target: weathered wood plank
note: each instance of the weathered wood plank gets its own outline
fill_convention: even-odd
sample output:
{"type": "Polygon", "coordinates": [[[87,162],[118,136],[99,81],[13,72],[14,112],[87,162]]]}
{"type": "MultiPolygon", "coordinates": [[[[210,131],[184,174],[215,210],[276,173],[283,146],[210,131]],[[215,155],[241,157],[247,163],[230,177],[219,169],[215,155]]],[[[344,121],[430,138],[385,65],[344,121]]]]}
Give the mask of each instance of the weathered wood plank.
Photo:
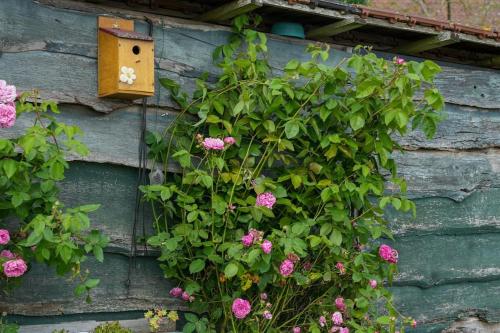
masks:
{"type": "MultiPolygon", "coordinates": [[[[78,125],[84,132],[84,136],[80,139],[89,147],[90,155],[83,157],[76,156],[69,158],[80,160],[102,163],[108,163],[120,165],[139,167],[139,155],[138,151],[140,134],[141,112],[141,106],[130,106],[116,112],[105,114],[94,112],[90,108],[77,105],[60,105],[61,114],[57,115],[58,120],[67,124],[78,125]]],[[[149,107],[147,111],[147,130],[162,132],[179,114],[172,110],[149,107]]],[[[23,134],[26,128],[33,125],[33,118],[27,115],[23,115],[17,119],[15,126],[9,129],[0,129],[0,137],[13,138],[23,134]]]]}
{"type": "Polygon", "coordinates": [[[407,180],[409,196],[414,198],[439,196],[461,201],[475,191],[485,188],[496,188],[500,183],[498,175],[500,171],[500,152],[496,149],[486,149],[488,150],[452,152],[420,150],[394,154],[394,158],[398,164],[398,173],[407,180]]]}
{"type": "Polygon", "coordinates": [[[92,272],[92,276],[100,279],[101,283],[92,292],[93,303],[88,303],[82,298],[76,298],[73,294],[75,283],[65,280],[46,268],[35,264],[22,280],[22,286],[12,291],[10,295],[0,298],[0,311],[15,315],[33,316],[126,311],[146,310],[158,304],[162,304],[169,308],[174,309],[182,308],[182,304],[176,300],[169,297],[168,292],[172,286],[164,277],[154,258],[139,257],[132,261],[132,266],[129,286],[127,286],[128,280],[129,259],[122,255],[106,253],[104,265],[90,260],[83,265],[83,269],[88,268],[92,272]]]}
{"type": "Polygon", "coordinates": [[[394,294],[397,306],[400,311],[406,315],[414,317],[419,323],[424,324],[420,330],[414,332],[430,332],[425,329],[425,323],[430,325],[442,324],[448,326],[455,320],[460,317],[472,317],[476,316],[482,318],[486,321],[493,323],[500,321],[500,308],[498,302],[500,298],[500,280],[494,281],[472,283],[462,283],[438,286],[431,288],[424,289],[417,287],[395,287],[391,288],[394,294]]]}
{"type": "Polygon", "coordinates": [[[500,280],[500,261],[498,257],[500,250],[500,233],[480,234],[469,234],[463,235],[440,235],[397,237],[394,246],[399,252],[400,256],[398,264],[399,272],[395,279],[395,285],[408,285],[426,288],[447,284],[500,280]]]}
{"type": "Polygon", "coordinates": [[[385,216],[390,222],[391,229],[398,236],[404,236],[411,235],[415,236],[430,235],[460,235],[474,233],[486,233],[493,232],[495,233],[500,231],[500,206],[497,204],[500,197],[500,189],[495,188],[476,191],[462,201],[457,202],[448,198],[437,197],[416,199],[417,214],[415,219],[409,214],[398,213],[391,209],[387,209],[385,216]]]}
{"type": "Polygon", "coordinates": [[[442,150],[468,150],[480,148],[500,147],[500,109],[495,109],[487,111],[475,108],[463,107],[446,103],[444,113],[446,117],[439,125],[435,136],[430,140],[426,138],[421,131],[416,131],[410,132],[406,137],[397,137],[397,141],[407,149],[418,149],[420,148],[442,150]]]}
{"type": "MultiPolygon", "coordinates": [[[[26,0],[24,6],[14,5],[14,0],[6,0],[1,3],[0,20],[0,39],[4,40],[4,53],[3,57],[11,62],[8,66],[0,67],[0,71],[9,79],[25,88],[36,86],[42,79],[48,82],[45,71],[40,72],[41,67],[45,67],[51,78],[64,77],[51,82],[51,89],[43,89],[67,94],[67,99],[78,100],[85,100],[95,97],[95,27],[95,13],[76,12],[46,7],[26,0]],[[10,55],[15,55],[24,65],[37,64],[37,70],[24,70],[36,77],[24,82],[16,81],[17,74],[11,72],[19,66],[13,66],[10,55]],[[51,53],[57,53],[57,57],[37,55],[37,59],[21,58],[22,53],[33,48],[27,45],[38,45],[42,50],[51,53]],[[24,33],[30,29],[38,30],[35,34],[24,33]],[[60,55],[78,58],[87,58],[70,60],[60,55]],[[75,28],[74,22],[78,22],[78,33],[74,32],[75,28]],[[25,20],[39,23],[36,27],[25,20]],[[65,30],[66,34],[60,34],[59,30],[65,30]],[[78,66],[83,66],[84,70],[77,70],[78,66]],[[54,66],[63,61],[60,67],[54,66]],[[56,23],[58,29],[53,29],[56,23]],[[79,75],[83,71],[85,75],[79,75]]],[[[168,23],[176,19],[164,18],[161,22],[162,26],[155,26],[154,35],[156,42],[156,57],[180,64],[172,68],[195,68],[199,71],[207,71],[213,74],[217,71],[212,65],[211,54],[215,46],[224,43],[228,34],[226,29],[213,30],[212,26],[192,25],[183,29],[178,24],[174,26],[168,23]]],[[[499,74],[495,71],[459,66],[446,66],[437,83],[449,102],[486,108],[498,108],[499,101],[497,92],[500,86],[499,74]]],[[[305,59],[309,57],[304,52],[304,47],[308,42],[270,36],[269,40],[270,58],[273,67],[281,69],[290,58],[305,59]]],[[[330,64],[334,64],[349,54],[345,52],[335,50],[330,64]]],[[[96,99],[91,106],[100,111],[111,111],[114,107],[98,105],[96,99]]],[[[145,30],[145,23],[138,22],[138,30],[145,30]]],[[[151,103],[157,99],[151,98],[151,103]]],[[[48,84],[42,85],[42,89],[48,84]]]]}
{"type": "MultiPolygon", "coordinates": [[[[138,145],[140,121],[140,107],[135,105],[126,107],[108,115],[92,112],[90,108],[77,105],[62,104],[61,109],[61,114],[57,116],[60,121],[80,126],[86,134],[81,140],[89,146],[91,154],[85,160],[103,163],[104,162],[129,166],[138,166],[138,145]]],[[[487,148],[500,146],[500,112],[480,111],[470,108],[446,104],[447,119],[439,125],[435,138],[429,140],[419,131],[411,132],[408,136],[396,138],[407,150],[420,149],[453,150],[487,148]]],[[[150,107],[147,111],[147,116],[148,129],[160,132],[168,126],[178,114],[175,110],[150,107]]],[[[21,116],[17,121],[15,126],[10,129],[0,129],[0,137],[15,137],[23,133],[24,129],[32,124],[32,119],[26,116],[21,116]]]]}
{"type": "MultiPolygon", "coordinates": [[[[52,324],[24,325],[20,327],[19,333],[52,333],[63,329],[69,333],[76,333],[91,332],[96,327],[107,322],[108,321],[86,320],[84,321],[73,321],[64,323],[52,324]]],[[[119,320],[121,326],[131,329],[135,333],[149,333],[150,329],[145,319],[141,318],[142,319],[137,319],[119,320]]],[[[166,322],[157,333],[175,332],[175,326],[170,322],[166,322]]],[[[112,322],[111,318],[108,322],[112,322]]]]}
{"type": "MultiPolygon", "coordinates": [[[[65,180],[62,185],[62,195],[64,202],[71,206],[89,203],[101,203],[102,207],[92,215],[93,221],[114,240],[115,245],[121,244],[128,250],[133,220],[133,212],[137,174],[136,169],[124,167],[93,163],[73,162],[65,180]]],[[[388,217],[395,232],[400,235],[427,235],[432,233],[449,234],[465,234],[470,232],[481,233],[498,231],[500,224],[498,217],[500,213],[500,208],[496,203],[500,195],[500,188],[480,190],[473,194],[462,202],[458,202],[445,198],[426,198],[417,200],[417,218],[414,222],[410,216],[397,214],[388,211],[388,217]]],[[[433,182],[429,182],[423,185],[421,191],[428,191],[433,182]]],[[[459,173],[455,176],[457,181],[465,176],[459,173]]],[[[434,192],[445,191],[445,188],[434,192]]]]}

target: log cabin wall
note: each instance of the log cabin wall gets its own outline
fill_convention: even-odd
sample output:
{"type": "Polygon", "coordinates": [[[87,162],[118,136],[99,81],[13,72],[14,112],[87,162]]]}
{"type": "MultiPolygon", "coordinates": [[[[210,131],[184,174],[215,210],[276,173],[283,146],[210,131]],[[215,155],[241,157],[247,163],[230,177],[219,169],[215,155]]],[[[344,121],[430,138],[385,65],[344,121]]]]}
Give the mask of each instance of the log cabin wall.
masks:
{"type": "MultiPolygon", "coordinates": [[[[66,204],[101,203],[102,207],[92,216],[94,224],[111,237],[111,245],[106,249],[105,264],[89,262],[88,267],[102,282],[93,292],[93,304],[74,298],[72,284],[41,267],[34,266],[23,281],[23,286],[7,296],[0,295],[0,312],[5,312],[25,326],[21,332],[51,332],[56,327],[64,327],[73,332],[80,332],[94,321],[120,319],[136,326],[144,310],[158,304],[177,309],[181,305],[168,296],[169,282],[163,279],[151,249],[135,259],[129,275],[129,258],[137,175],[140,114],[139,105],[129,101],[97,98],[96,15],[115,14],[136,19],[136,30],[146,32],[144,13],[67,0],[0,0],[0,78],[16,85],[20,91],[36,88],[46,97],[59,101],[62,112],[58,119],[80,126],[85,132],[84,141],[92,152],[83,160],[74,160],[62,186],[62,195],[66,204]]],[[[421,133],[414,133],[401,140],[407,152],[398,155],[399,170],[408,180],[410,193],[417,203],[417,220],[388,212],[396,238],[395,246],[400,252],[400,272],[392,288],[402,313],[413,316],[421,323],[413,332],[500,332],[500,146],[500,71],[441,63],[443,70],[436,83],[446,99],[447,119],[440,124],[435,140],[426,141],[421,133]]],[[[215,47],[226,42],[229,31],[226,27],[156,15],[148,14],[154,23],[156,79],[166,76],[180,82],[185,90],[193,90],[195,80],[203,71],[217,76],[217,70],[212,64],[211,53],[215,47]]],[[[147,121],[149,129],[160,130],[173,120],[177,111],[168,94],[156,81],[156,95],[148,99],[147,121]]],[[[306,59],[305,48],[308,42],[269,35],[270,62],[277,71],[291,58],[306,59]]],[[[32,121],[22,116],[11,130],[0,130],[1,137],[16,136],[32,121]]],[[[331,64],[348,55],[340,46],[332,51],[331,64]]]]}

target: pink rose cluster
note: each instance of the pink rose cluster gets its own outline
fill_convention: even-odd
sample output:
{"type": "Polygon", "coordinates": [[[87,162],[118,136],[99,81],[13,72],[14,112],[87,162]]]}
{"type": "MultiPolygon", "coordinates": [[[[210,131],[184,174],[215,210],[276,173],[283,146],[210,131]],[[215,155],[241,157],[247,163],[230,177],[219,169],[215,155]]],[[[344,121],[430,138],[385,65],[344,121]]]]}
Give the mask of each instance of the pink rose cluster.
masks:
{"type": "MultiPolygon", "coordinates": [[[[5,249],[0,252],[0,259],[8,259],[2,264],[3,272],[6,277],[19,277],[23,275],[27,271],[28,267],[26,263],[22,258],[18,258],[15,254],[8,250],[5,249]]],[[[10,235],[8,230],[4,229],[0,229],[0,245],[7,245],[10,241],[10,235]]]]}
{"type": "MultiPolygon", "coordinates": [[[[329,332],[348,333],[349,333],[349,328],[340,326],[344,323],[343,316],[341,312],[337,311],[331,314],[331,316],[332,326],[329,331],[329,332]]],[[[320,326],[323,327],[327,326],[327,320],[325,316],[320,316],[318,321],[320,326]]]]}
{"type": "MultiPolygon", "coordinates": [[[[224,150],[226,144],[227,145],[229,146],[235,144],[236,142],[235,138],[231,137],[226,137],[223,139],[218,138],[214,138],[208,137],[210,138],[206,138],[201,142],[203,147],[207,150],[224,150]]],[[[201,136],[197,136],[197,138],[201,138],[201,136]]]]}
{"type": "Polygon", "coordinates": [[[262,206],[272,209],[272,208],[276,202],[276,197],[270,192],[266,192],[258,195],[256,199],[256,206],[262,206]]]}
{"type": "Polygon", "coordinates": [[[384,244],[380,246],[379,251],[379,256],[384,260],[390,263],[394,263],[394,264],[398,262],[398,252],[394,249],[387,245],[384,244]]]}
{"type": "Polygon", "coordinates": [[[179,298],[185,301],[193,302],[195,298],[187,292],[185,291],[183,291],[183,289],[179,287],[174,287],[176,288],[172,288],[169,293],[171,297],[179,298]]]}
{"type": "Polygon", "coordinates": [[[10,277],[18,277],[22,276],[26,272],[28,268],[26,262],[22,259],[12,259],[14,260],[9,260],[2,264],[5,276],[10,277]]]}
{"type": "Polygon", "coordinates": [[[232,307],[232,311],[235,317],[239,319],[243,319],[249,314],[251,310],[251,306],[249,301],[245,299],[240,298],[236,298],[233,302],[232,307]]]}
{"type": "Polygon", "coordinates": [[[9,243],[10,241],[10,235],[8,230],[4,229],[0,229],[0,245],[5,245],[9,243]]]}
{"type": "Polygon", "coordinates": [[[14,102],[16,98],[16,87],[12,85],[7,85],[6,81],[0,79],[0,128],[9,128],[13,126],[15,122],[16,118],[16,110],[14,102]]]}
{"type": "Polygon", "coordinates": [[[404,59],[400,57],[395,57],[394,61],[397,65],[401,65],[400,66],[405,64],[406,63],[405,59],[404,59]]]}
{"type": "Polygon", "coordinates": [[[280,268],[280,273],[283,277],[287,277],[291,275],[294,271],[294,263],[293,261],[289,259],[285,259],[281,264],[279,270],[280,268]]]}
{"type": "Polygon", "coordinates": [[[245,247],[249,247],[257,243],[260,243],[260,246],[262,250],[265,254],[270,254],[272,250],[272,242],[268,240],[267,239],[263,240],[263,232],[255,229],[250,229],[249,233],[244,235],[241,239],[242,243],[245,247]]]}

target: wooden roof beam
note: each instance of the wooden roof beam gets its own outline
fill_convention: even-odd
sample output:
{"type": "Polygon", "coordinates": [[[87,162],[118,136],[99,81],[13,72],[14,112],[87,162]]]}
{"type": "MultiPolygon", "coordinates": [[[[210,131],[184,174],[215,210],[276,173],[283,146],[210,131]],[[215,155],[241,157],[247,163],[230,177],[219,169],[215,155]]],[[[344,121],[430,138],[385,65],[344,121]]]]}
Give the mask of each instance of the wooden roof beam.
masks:
{"type": "Polygon", "coordinates": [[[366,20],[360,18],[352,17],[351,18],[347,18],[337,22],[313,29],[307,32],[307,37],[310,38],[325,37],[329,37],[358,28],[366,24],[366,20]]]}
{"type": "Polygon", "coordinates": [[[237,16],[254,10],[262,6],[263,4],[262,0],[236,0],[223,5],[213,9],[199,16],[198,19],[202,21],[211,21],[213,22],[218,21],[222,21],[231,19],[237,16]]]}
{"type": "Polygon", "coordinates": [[[446,31],[438,34],[434,36],[429,37],[419,40],[401,46],[394,49],[395,52],[410,54],[413,54],[438,48],[452,44],[460,42],[460,38],[458,34],[450,31],[446,31]]]}

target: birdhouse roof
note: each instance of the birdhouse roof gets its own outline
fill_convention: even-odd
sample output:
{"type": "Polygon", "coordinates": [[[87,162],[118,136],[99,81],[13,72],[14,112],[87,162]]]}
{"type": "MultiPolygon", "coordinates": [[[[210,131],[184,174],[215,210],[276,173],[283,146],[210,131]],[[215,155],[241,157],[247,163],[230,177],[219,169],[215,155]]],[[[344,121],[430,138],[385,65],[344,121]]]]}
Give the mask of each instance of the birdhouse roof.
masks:
{"type": "Polygon", "coordinates": [[[122,38],[138,40],[152,41],[154,39],[153,38],[147,35],[138,32],[119,29],[117,28],[100,28],[100,30],[117,37],[122,38]]]}

